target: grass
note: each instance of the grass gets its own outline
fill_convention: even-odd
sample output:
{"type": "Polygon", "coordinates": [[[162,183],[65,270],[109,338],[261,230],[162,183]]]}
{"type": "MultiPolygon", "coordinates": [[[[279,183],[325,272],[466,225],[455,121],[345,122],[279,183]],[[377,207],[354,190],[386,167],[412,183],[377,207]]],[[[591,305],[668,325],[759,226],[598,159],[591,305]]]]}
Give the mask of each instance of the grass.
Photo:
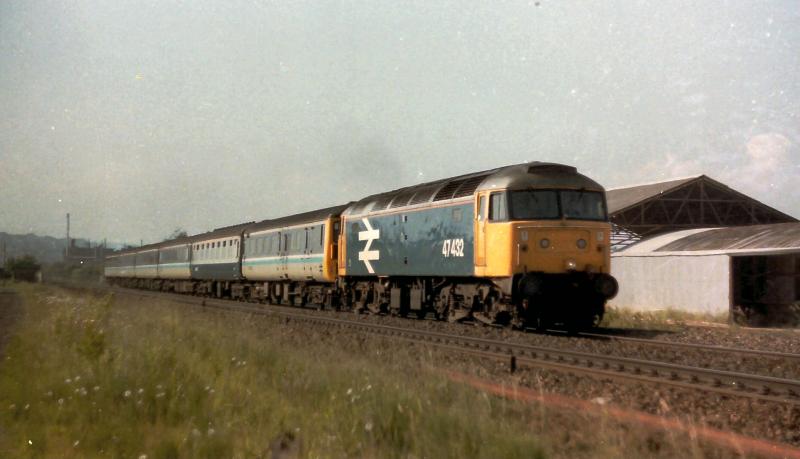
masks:
{"type": "Polygon", "coordinates": [[[452,369],[513,384],[521,377],[537,380],[534,372],[509,375],[490,371],[486,362],[389,340],[309,327],[282,319],[198,311],[196,307],[110,296],[94,297],[41,286],[14,284],[23,299],[25,311],[0,361],[0,457],[82,458],[87,457],[133,458],[374,457],[434,458],[639,457],[703,457],[720,453],[684,435],[649,430],[609,416],[531,405],[495,397],[447,379],[440,369],[452,369]]]}
{"type": "Polygon", "coordinates": [[[348,345],[359,353],[337,349],[327,337],[313,333],[299,337],[291,327],[263,327],[242,316],[206,314],[156,303],[138,304],[109,296],[101,298],[80,297],[60,290],[37,290],[32,286],[19,286],[26,312],[6,349],[0,369],[0,457],[145,457],[149,458],[240,457],[269,457],[276,451],[291,457],[542,457],[542,445],[530,432],[531,419],[510,402],[490,397],[449,381],[429,368],[421,356],[386,352],[384,347],[356,341],[348,345]]]}
{"type": "Polygon", "coordinates": [[[625,308],[618,308],[608,305],[601,326],[612,328],[666,329],[684,325],[691,322],[702,322],[722,324],[728,324],[728,313],[715,314],[690,312],[673,309],[667,309],[652,311],[636,311],[625,308]]]}

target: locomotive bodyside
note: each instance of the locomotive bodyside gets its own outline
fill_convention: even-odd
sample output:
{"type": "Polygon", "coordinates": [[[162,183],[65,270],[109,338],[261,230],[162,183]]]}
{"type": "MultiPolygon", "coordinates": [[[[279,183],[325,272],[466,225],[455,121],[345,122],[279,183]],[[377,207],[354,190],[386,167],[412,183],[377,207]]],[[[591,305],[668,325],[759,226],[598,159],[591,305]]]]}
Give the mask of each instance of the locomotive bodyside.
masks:
{"type": "Polygon", "coordinates": [[[474,271],[473,258],[473,240],[472,205],[469,199],[459,199],[433,206],[426,205],[389,211],[356,213],[349,211],[343,215],[343,238],[346,246],[353,249],[343,251],[344,256],[339,271],[340,275],[353,277],[362,276],[472,276],[474,271]]]}
{"type": "Polygon", "coordinates": [[[609,233],[603,188],[571,167],[544,163],[527,163],[439,181],[372,196],[354,204],[343,213],[342,252],[339,271],[344,287],[344,303],[375,311],[390,309],[400,313],[433,311],[439,316],[454,320],[471,317],[487,322],[513,322],[520,326],[547,321],[583,327],[601,317],[605,300],[615,293],[616,284],[609,274],[609,233]]]}

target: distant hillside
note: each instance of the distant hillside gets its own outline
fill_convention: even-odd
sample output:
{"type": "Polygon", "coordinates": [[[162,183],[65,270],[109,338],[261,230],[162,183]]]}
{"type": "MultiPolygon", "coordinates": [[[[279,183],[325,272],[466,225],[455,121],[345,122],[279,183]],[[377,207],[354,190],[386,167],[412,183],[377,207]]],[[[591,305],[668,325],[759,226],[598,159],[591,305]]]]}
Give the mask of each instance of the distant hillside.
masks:
{"type": "MultiPolygon", "coordinates": [[[[0,257],[2,257],[2,247],[4,242],[6,247],[6,255],[8,258],[26,255],[32,255],[39,261],[43,263],[50,263],[61,261],[63,256],[63,251],[67,244],[65,238],[56,238],[48,236],[38,236],[34,234],[16,235],[0,232],[0,257]]],[[[80,239],[76,239],[76,245],[82,247],[87,247],[89,243],[87,240],[80,239]]]]}

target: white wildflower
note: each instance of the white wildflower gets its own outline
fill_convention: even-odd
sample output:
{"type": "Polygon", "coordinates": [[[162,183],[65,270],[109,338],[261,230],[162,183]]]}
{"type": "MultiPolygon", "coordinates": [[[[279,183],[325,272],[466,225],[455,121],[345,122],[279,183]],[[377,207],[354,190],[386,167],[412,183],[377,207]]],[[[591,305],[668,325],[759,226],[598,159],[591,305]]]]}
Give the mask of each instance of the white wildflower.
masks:
{"type": "Polygon", "coordinates": [[[367,432],[371,432],[373,428],[373,423],[370,421],[369,421],[365,423],[364,428],[367,432]]]}
{"type": "Polygon", "coordinates": [[[93,389],[94,392],[96,392],[100,390],[100,387],[98,386],[94,386],[93,389]]]}
{"type": "Polygon", "coordinates": [[[138,390],[138,394],[140,394],[140,395],[144,393],[144,389],[143,388],[139,388],[138,390]]]}
{"type": "Polygon", "coordinates": [[[213,436],[215,433],[215,429],[209,427],[207,433],[208,436],[213,436]]]}
{"type": "Polygon", "coordinates": [[[160,392],[156,394],[156,398],[161,398],[165,396],[165,393],[164,392],[160,392]]]}
{"type": "Polygon", "coordinates": [[[16,409],[16,405],[15,404],[11,404],[10,406],[9,404],[9,410],[13,410],[16,409]]]}
{"type": "Polygon", "coordinates": [[[28,405],[27,403],[23,409],[26,410],[28,410],[30,407],[29,403],[28,405]]]}
{"type": "Polygon", "coordinates": [[[59,405],[63,405],[64,404],[64,400],[65,399],[62,398],[58,399],[58,403],[59,405]]]}
{"type": "Polygon", "coordinates": [[[73,381],[69,378],[67,378],[66,380],[65,378],[65,383],[67,384],[71,384],[72,382],[73,381]]]}
{"type": "Polygon", "coordinates": [[[76,440],[73,444],[73,447],[77,447],[80,443],[80,440],[76,440]]]}
{"type": "Polygon", "coordinates": [[[352,393],[352,388],[348,388],[347,392],[346,393],[347,395],[351,395],[352,393]]]}
{"type": "Polygon", "coordinates": [[[132,394],[132,391],[130,390],[126,390],[123,395],[124,395],[125,398],[129,398],[132,394]]]}

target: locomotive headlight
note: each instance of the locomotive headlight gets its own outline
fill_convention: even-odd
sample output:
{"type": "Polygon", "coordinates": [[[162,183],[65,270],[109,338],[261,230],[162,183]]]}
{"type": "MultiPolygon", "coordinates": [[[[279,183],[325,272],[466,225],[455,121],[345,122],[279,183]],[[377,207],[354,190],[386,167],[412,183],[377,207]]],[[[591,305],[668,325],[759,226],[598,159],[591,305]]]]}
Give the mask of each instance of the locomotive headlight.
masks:
{"type": "Polygon", "coordinates": [[[576,244],[579,249],[585,249],[587,246],[587,242],[586,240],[581,238],[577,240],[576,244]]]}
{"type": "Polygon", "coordinates": [[[565,261],[565,269],[568,270],[575,270],[577,266],[576,263],[577,262],[573,259],[568,259],[566,260],[565,261]]]}
{"type": "Polygon", "coordinates": [[[545,249],[549,247],[550,246],[550,242],[549,239],[545,238],[541,239],[539,244],[541,248],[545,249]]]}

